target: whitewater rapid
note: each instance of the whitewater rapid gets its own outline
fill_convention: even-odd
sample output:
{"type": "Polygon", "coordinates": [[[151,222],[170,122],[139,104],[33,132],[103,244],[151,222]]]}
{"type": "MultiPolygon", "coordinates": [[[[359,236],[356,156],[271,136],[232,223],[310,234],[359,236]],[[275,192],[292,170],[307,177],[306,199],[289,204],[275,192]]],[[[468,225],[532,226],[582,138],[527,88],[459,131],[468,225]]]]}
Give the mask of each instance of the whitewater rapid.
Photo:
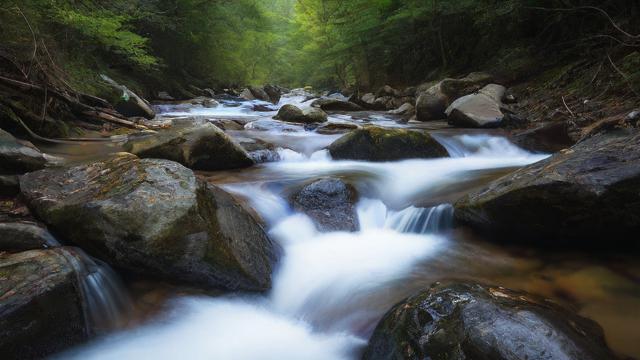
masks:
{"type": "MultiPolygon", "coordinates": [[[[245,198],[267,223],[270,236],[282,245],[284,254],[273,276],[273,289],[265,295],[235,294],[221,297],[195,296],[176,297],[167,304],[167,313],[146,325],[101,339],[71,352],[63,354],[61,358],[94,359],[353,359],[358,357],[379,319],[392,305],[415,290],[414,278],[421,276],[417,270],[450,254],[456,246],[451,230],[453,210],[449,202],[487,176],[542,160],[546,155],[535,155],[518,148],[502,137],[483,134],[435,136],[449,151],[451,158],[378,163],[355,161],[334,161],[321,147],[324,139],[305,151],[279,148],[281,161],[261,165],[255,180],[238,181],[223,185],[227,190],[245,198]],[[350,179],[362,195],[356,207],[361,231],[352,233],[342,232],[320,233],[308,216],[291,210],[282,191],[290,182],[298,183],[325,176],[350,179]],[[264,185],[282,182],[286,185],[272,187],[264,185]]],[[[254,116],[245,106],[212,110],[220,114],[254,116]]],[[[283,102],[300,104],[303,99],[284,98],[283,102]]],[[[295,136],[317,138],[318,134],[303,132],[295,136]]],[[[282,135],[282,129],[272,127],[264,131],[282,135]]],[[[194,114],[187,110],[169,112],[173,115],[194,114]]],[[[256,125],[246,127],[255,131],[256,125]]]]}

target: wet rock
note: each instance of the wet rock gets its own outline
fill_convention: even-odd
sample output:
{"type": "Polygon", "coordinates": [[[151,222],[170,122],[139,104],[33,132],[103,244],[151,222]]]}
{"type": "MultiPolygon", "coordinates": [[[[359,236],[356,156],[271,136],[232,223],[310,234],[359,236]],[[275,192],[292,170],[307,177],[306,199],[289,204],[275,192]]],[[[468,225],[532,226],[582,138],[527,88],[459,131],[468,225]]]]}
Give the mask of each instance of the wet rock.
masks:
{"type": "Polygon", "coordinates": [[[19,194],[19,181],[17,175],[0,175],[0,196],[13,196],[19,194]]]}
{"type": "Polygon", "coordinates": [[[313,107],[317,107],[325,111],[360,111],[364,110],[362,107],[355,103],[332,98],[323,98],[314,101],[311,105],[313,107]]]}
{"type": "Polygon", "coordinates": [[[377,98],[384,97],[399,97],[403,94],[401,92],[395,89],[388,85],[386,85],[382,87],[377,90],[376,95],[377,98]]]}
{"type": "Polygon", "coordinates": [[[456,100],[446,109],[445,114],[447,115],[449,123],[457,127],[484,128],[493,128],[501,126],[505,117],[501,109],[501,99],[506,89],[502,85],[490,84],[483,88],[477,93],[464,96],[456,100]]]}
{"type": "Polygon", "coordinates": [[[599,134],[547,159],[520,169],[509,175],[494,181],[482,189],[468,195],[455,204],[457,221],[511,242],[531,242],[537,244],[570,245],[574,247],[594,246],[608,248],[625,246],[634,247],[639,245],[635,238],[628,235],[640,232],[640,150],[640,132],[619,130],[599,134]]]}
{"type": "Polygon", "coordinates": [[[395,108],[393,102],[394,98],[390,96],[385,96],[377,98],[376,98],[373,104],[374,109],[386,110],[390,110],[395,108]]]}
{"type": "Polygon", "coordinates": [[[157,99],[165,101],[170,101],[175,100],[175,98],[171,96],[168,92],[164,91],[160,91],[157,95],[157,99]]]}
{"type": "Polygon", "coordinates": [[[239,97],[243,99],[251,101],[252,100],[256,100],[256,98],[253,94],[250,89],[246,88],[242,90],[238,96],[239,97]]]}
{"type": "Polygon", "coordinates": [[[445,79],[433,85],[430,85],[427,89],[419,88],[418,95],[416,102],[417,121],[428,121],[446,119],[445,111],[452,102],[463,96],[477,91],[484,86],[491,82],[493,76],[483,73],[472,73],[461,79],[445,79]]]}
{"type": "Polygon", "coordinates": [[[263,101],[270,102],[271,100],[270,96],[267,93],[264,89],[256,86],[251,86],[248,88],[251,93],[255,99],[261,100],[263,101]]]}
{"type": "Polygon", "coordinates": [[[44,168],[47,163],[46,159],[40,151],[33,147],[27,146],[21,143],[12,135],[0,129],[0,174],[19,174],[44,168]]]}
{"type": "Polygon", "coordinates": [[[372,93],[367,93],[362,96],[360,100],[361,100],[361,106],[362,106],[367,109],[372,110],[383,110],[387,107],[386,106],[383,102],[376,102],[377,97],[372,93]]]}
{"type": "Polygon", "coordinates": [[[307,124],[318,123],[322,123],[327,121],[327,115],[324,111],[316,109],[309,109],[304,111],[299,108],[295,106],[290,104],[286,104],[280,108],[277,115],[273,117],[275,119],[287,122],[307,124]]]}
{"type": "Polygon", "coordinates": [[[101,78],[119,94],[110,97],[110,99],[113,103],[116,110],[123,115],[129,117],[143,117],[148,119],[152,119],[155,117],[155,113],[148,102],[123,85],[119,84],[107,76],[101,74],[101,78]]]}
{"type": "Polygon", "coordinates": [[[125,150],[142,158],[152,158],[172,160],[196,170],[217,170],[241,168],[253,165],[252,161],[244,149],[215,125],[209,123],[205,123],[200,125],[174,129],[145,137],[141,139],[132,140],[124,146],[125,150]]]}
{"type": "Polygon", "coordinates": [[[415,111],[415,107],[410,103],[405,103],[402,105],[394,110],[390,110],[389,112],[390,114],[401,115],[412,115],[415,111]]]}
{"type": "Polygon", "coordinates": [[[535,359],[598,360],[615,359],[606,345],[601,328],[594,322],[567,310],[549,301],[531,295],[502,288],[462,283],[464,284],[439,285],[408,298],[389,311],[378,325],[363,356],[365,360],[386,359],[442,359],[453,360],[476,359],[509,360],[535,359]]]}
{"type": "Polygon", "coordinates": [[[226,131],[231,130],[243,130],[245,126],[241,123],[237,121],[230,119],[214,119],[210,121],[213,125],[214,125],[222,130],[226,131]]]}
{"type": "Polygon", "coordinates": [[[342,133],[360,128],[360,126],[356,124],[350,123],[325,123],[317,128],[315,132],[322,134],[337,134],[342,133]]]}
{"type": "Polygon", "coordinates": [[[210,88],[207,88],[203,89],[203,94],[208,97],[210,98],[214,98],[216,96],[216,92],[212,89],[210,88]]]}
{"type": "Polygon", "coordinates": [[[511,141],[517,145],[529,151],[541,153],[554,153],[570,147],[575,143],[569,135],[569,127],[567,122],[559,121],[542,124],[534,128],[516,133],[511,137],[511,141]]]}
{"type": "Polygon", "coordinates": [[[13,222],[0,222],[0,251],[16,252],[39,249],[43,249],[60,246],[59,242],[54,238],[46,228],[34,222],[20,221],[13,222]]]}
{"type": "Polygon", "coordinates": [[[77,275],[66,257],[65,249],[58,250],[33,250],[11,255],[7,254],[0,255],[0,334],[0,354],[7,359],[18,359],[41,358],[85,341],[89,338],[82,302],[82,295],[77,275]]]}
{"type": "Polygon", "coordinates": [[[275,86],[268,84],[263,87],[264,91],[268,96],[270,102],[277,105],[280,100],[282,94],[281,89],[275,86]]]}
{"type": "Polygon", "coordinates": [[[272,106],[261,104],[257,104],[253,106],[253,111],[260,112],[268,112],[277,111],[278,109],[272,106]]]}
{"type": "Polygon", "coordinates": [[[292,197],[292,205],[295,210],[304,213],[310,217],[314,222],[319,231],[323,232],[340,231],[357,231],[359,228],[358,219],[355,207],[358,196],[356,190],[351,186],[338,179],[327,178],[315,181],[305,186],[297,193],[292,197]]]}
{"type": "Polygon", "coordinates": [[[67,168],[47,169],[25,175],[21,179],[22,196],[34,214],[60,236],[80,246],[91,254],[126,271],[209,288],[223,288],[231,290],[267,290],[271,284],[271,275],[280,251],[278,245],[271,241],[257,221],[227,193],[220,189],[197,180],[192,171],[175,162],[156,159],[139,159],[132,154],[121,153],[112,158],[67,168]]]}
{"type": "Polygon", "coordinates": [[[372,126],[369,126],[353,131],[345,135],[334,142],[328,147],[331,155],[334,159],[347,159],[373,161],[391,161],[414,158],[427,158],[448,157],[448,153],[445,148],[441,145],[427,133],[402,129],[388,129],[372,126]]]}

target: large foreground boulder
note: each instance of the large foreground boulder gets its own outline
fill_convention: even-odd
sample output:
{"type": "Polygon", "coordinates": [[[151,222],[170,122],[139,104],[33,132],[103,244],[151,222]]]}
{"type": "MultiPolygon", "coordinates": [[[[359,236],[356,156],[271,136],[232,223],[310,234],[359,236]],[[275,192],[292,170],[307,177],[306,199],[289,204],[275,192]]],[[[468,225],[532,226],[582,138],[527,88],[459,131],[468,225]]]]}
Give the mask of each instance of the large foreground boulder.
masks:
{"type": "Polygon", "coordinates": [[[354,111],[361,111],[365,109],[353,102],[347,101],[331,98],[323,98],[313,101],[311,105],[313,107],[317,107],[325,111],[347,111],[345,112],[354,111]]]}
{"type": "Polygon", "coordinates": [[[309,216],[315,223],[318,230],[323,232],[340,231],[357,231],[359,228],[358,219],[355,207],[358,196],[356,190],[351,186],[338,179],[327,178],[315,181],[305,186],[293,196],[292,201],[293,208],[297,211],[302,212],[309,216]]]}
{"type": "Polygon", "coordinates": [[[67,168],[47,169],[25,175],[21,179],[22,196],[34,214],[64,238],[80,246],[92,255],[120,268],[128,271],[211,288],[224,288],[232,290],[267,290],[271,284],[271,275],[279,253],[279,248],[265,233],[261,225],[228,194],[220,189],[197,180],[192,171],[175,162],[156,159],[141,159],[126,153],[100,161],[67,168]]]}
{"type": "Polygon", "coordinates": [[[587,360],[606,360],[615,358],[605,344],[602,330],[595,322],[581,317],[547,300],[537,298],[528,294],[497,287],[490,287],[473,284],[452,284],[435,286],[398,304],[386,314],[374,332],[363,358],[367,360],[388,359],[422,359],[455,360],[477,359],[506,360],[539,359],[587,360]]]}
{"type": "Polygon", "coordinates": [[[250,166],[254,163],[245,150],[230,137],[213,124],[205,123],[200,125],[174,129],[157,134],[150,135],[140,139],[134,139],[125,145],[125,150],[142,158],[154,158],[172,160],[196,170],[217,170],[241,168],[250,166]]]}
{"type": "Polygon", "coordinates": [[[445,79],[419,92],[416,102],[416,113],[418,121],[428,121],[446,119],[445,111],[452,102],[463,96],[477,91],[492,81],[492,76],[485,73],[472,73],[463,78],[457,79],[445,79]]]}
{"type": "Polygon", "coordinates": [[[21,174],[26,172],[38,170],[44,168],[47,163],[46,159],[42,153],[33,147],[27,146],[21,143],[12,135],[0,128],[0,174],[21,174]]]}
{"type": "Polygon", "coordinates": [[[464,96],[456,100],[449,106],[445,112],[448,118],[449,124],[457,127],[478,128],[493,128],[501,126],[505,116],[501,110],[502,98],[506,90],[502,85],[491,84],[486,86],[477,93],[464,96]]]}
{"type": "Polygon", "coordinates": [[[640,234],[640,133],[636,131],[615,131],[597,135],[547,159],[525,167],[505,177],[495,180],[484,188],[468,195],[455,204],[455,217],[459,222],[514,242],[534,242],[538,244],[554,244],[565,243],[580,246],[590,244],[611,247],[622,245],[638,246],[637,237],[629,234],[640,234]]]}
{"type": "Polygon", "coordinates": [[[403,129],[388,129],[372,126],[368,126],[348,133],[332,143],[328,148],[331,155],[334,159],[344,159],[374,161],[391,161],[414,158],[429,158],[448,157],[448,151],[432,137],[428,133],[403,129]]]}
{"type": "Polygon", "coordinates": [[[33,250],[12,255],[6,254],[0,256],[0,353],[4,359],[22,359],[41,358],[87,340],[89,335],[83,310],[82,295],[77,274],[67,259],[68,255],[64,249],[54,250],[33,250]]]}
{"type": "Polygon", "coordinates": [[[316,109],[309,109],[305,111],[291,104],[287,104],[281,107],[274,119],[283,121],[287,122],[307,124],[322,123],[327,121],[327,115],[324,111],[316,109]]]}

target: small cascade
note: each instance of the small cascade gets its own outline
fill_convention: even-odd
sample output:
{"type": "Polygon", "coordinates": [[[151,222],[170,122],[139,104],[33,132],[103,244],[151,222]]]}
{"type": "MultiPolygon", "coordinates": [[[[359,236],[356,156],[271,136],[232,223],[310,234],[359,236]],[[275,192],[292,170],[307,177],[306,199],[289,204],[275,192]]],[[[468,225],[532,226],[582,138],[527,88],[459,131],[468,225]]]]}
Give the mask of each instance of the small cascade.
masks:
{"type": "Polygon", "coordinates": [[[435,133],[431,135],[442,145],[446,148],[452,158],[459,158],[473,156],[484,156],[489,157],[493,156],[506,158],[509,157],[524,157],[532,155],[510,142],[507,138],[485,134],[481,134],[471,135],[467,134],[454,136],[435,133]]]}
{"type": "Polygon", "coordinates": [[[124,327],[132,312],[133,308],[131,300],[115,272],[104,262],[92,258],[78,248],[66,248],[62,253],[73,267],[78,277],[78,282],[81,287],[87,329],[91,334],[98,335],[116,329],[124,327]]]}
{"type": "Polygon", "coordinates": [[[453,207],[448,204],[443,204],[438,206],[429,208],[420,208],[412,206],[401,211],[389,213],[384,227],[404,233],[426,234],[433,233],[439,233],[451,229],[453,221],[453,207]]]}

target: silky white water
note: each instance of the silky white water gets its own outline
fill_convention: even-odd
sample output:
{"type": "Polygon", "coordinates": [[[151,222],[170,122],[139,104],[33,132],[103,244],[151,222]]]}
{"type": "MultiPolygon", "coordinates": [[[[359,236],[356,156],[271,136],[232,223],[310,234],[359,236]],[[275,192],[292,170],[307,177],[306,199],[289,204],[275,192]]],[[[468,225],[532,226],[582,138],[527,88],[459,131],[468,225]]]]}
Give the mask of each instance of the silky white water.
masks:
{"type": "MultiPolygon", "coordinates": [[[[458,254],[458,246],[450,234],[452,209],[447,203],[486,177],[543,159],[544,155],[534,155],[516,147],[503,138],[486,135],[437,135],[438,139],[451,154],[451,158],[377,163],[354,161],[333,161],[323,147],[332,139],[303,129],[290,130],[285,126],[266,126],[267,121],[246,128],[255,131],[271,132],[275,136],[294,131],[301,140],[320,138],[302,151],[283,146],[278,150],[281,161],[261,165],[249,178],[226,184],[224,188],[246,199],[268,224],[270,236],[282,245],[284,253],[274,274],[272,291],[263,295],[242,295],[215,297],[178,297],[168,303],[169,312],[144,326],[102,339],[61,356],[65,358],[94,359],[352,359],[358,358],[377,322],[392,305],[416,289],[414,279],[420,275],[419,270],[458,254]],[[357,187],[361,197],[357,205],[360,231],[353,233],[342,232],[320,233],[308,216],[291,211],[283,191],[288,186],[324,176],[333,176],[347,179],[357,187]]],[[[285,98],[281,102],[301,102],[302,96],[285,98]]],[[[235,114],[242,110],[233,110],[217,109],[235,114]]]]}

